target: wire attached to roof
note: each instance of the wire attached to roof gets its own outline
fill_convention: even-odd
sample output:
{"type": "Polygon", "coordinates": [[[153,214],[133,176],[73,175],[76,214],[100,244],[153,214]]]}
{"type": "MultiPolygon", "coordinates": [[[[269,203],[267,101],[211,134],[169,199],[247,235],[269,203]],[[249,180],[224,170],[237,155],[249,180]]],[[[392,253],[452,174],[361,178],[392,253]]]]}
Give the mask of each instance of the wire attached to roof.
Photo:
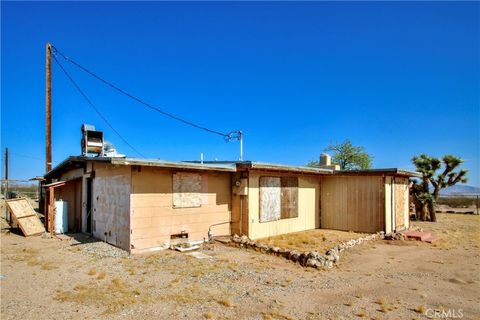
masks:
{"type": "Polygon", "coordinates": [[[54,46],[52,44],[52,53],[54,53],[54,58],[56,54],[57,54],[63,58],[66,61],[74,65],[88,74],[110,87],[128,97],[149,108],[166,116],[190,126],[203,130],[207,132],[219,135],[223,137],[228,141],[232,136],[232,134],[236,134],[237,130],[229,133],[224,133],[201,126],[189,121],[185,120],[181,118],[154,106],[127,92],[110,82],[97,75],[91,71],[68,57],[61,52],[54,46]]]}
{"type": "MultiPolygon", "coordinates": [[[[120,138],[123,142],[127,145],[135,152],[142,157],[146,157],[141,153],[126,140],[113,126],[99,110],[94,104],[88,97],[75,81],[63,66],[58,60],[56,57],[56,54],[53,54],[54,61],[57,63],[66,76],[77,90],[94,110],[102,119],[120,138]]],[[[56,50],[55,48],[55,52],[59,52],[56,50]]]]}

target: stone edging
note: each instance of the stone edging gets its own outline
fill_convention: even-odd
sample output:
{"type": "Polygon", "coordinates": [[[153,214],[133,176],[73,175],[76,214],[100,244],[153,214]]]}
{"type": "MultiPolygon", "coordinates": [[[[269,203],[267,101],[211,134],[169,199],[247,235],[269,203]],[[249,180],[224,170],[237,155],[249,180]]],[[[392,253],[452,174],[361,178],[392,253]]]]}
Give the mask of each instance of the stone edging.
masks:
{"type": "Polygon", "coordinates": [[[386,238],[392,235],[387,235],[382,231],[372,234],[366,236],[344,242],[341,243],[326,251],[324,255],[316,251],[304,252],[271,246],[263,243],[258,243],[251,240],[245,235],[241,236],[235,235],[231,238],[234,246],[253,249],[257,251],[278,256],[281,256],[294,262],[296,262],[305,267],[311,267],[319,269],[330,268],[337,264],[340,258],[340,253],[349,248],[367,241],[386,238]]]}

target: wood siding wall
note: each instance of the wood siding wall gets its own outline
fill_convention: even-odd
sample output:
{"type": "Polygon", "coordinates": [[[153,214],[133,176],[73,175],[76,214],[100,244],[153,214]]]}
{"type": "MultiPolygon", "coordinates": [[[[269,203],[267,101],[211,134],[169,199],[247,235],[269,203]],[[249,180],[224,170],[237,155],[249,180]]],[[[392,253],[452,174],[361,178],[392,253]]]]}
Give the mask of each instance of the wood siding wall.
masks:
{"type": "MultiPolygon", "coordinates": [[[[232,236],[233,234],[242,235],[248,235],[248,226],[249,222],[248,215],[248,195],[240,195],[232,194],[232,207],[231,220],[232,218],[231,230],[232,236]]],[[[232,174],[232,184],[245,176],[239,173],[232,174]]]]}
{"type": "Polygon", "coordinates": [[[373,176],[342,176],[332,177],[324,176],[322,180],[321,222],[321,227],[327,229],[331,229],[360,232],[374,232],[384,230],[385,226],[385,203],[384,199],[385,193],[383,177],[373,176]]]}
{"type": "Polygon", "coordinates": [[[68,232],[81,232],[81,224],[82,202],[82,179],[76,179],[67,182],[64,186],[55,188],[54,192],[55,200],[62,200],[67,203],[68,221],[68,232]]]}
{"type": "MultiPolygon", "coordinates": [[[[251,239],[255,239],[306,230],[314,229],[319,227],[319,199],[320,181],[318,177],[298,175],[298,217],[268,222],[259,223],[259,210],[260,206],[259,187],[259,181],[260,177],[266,177],[287,176],[284,174],[275,174],[275,173],[251,171],[249,175],[248,202],[248,235],[251,239]]],[[[292,174],[292,177],[297,176],[292,174]]]]}
{"type": "MultiPolygon", "coordinates": [[[[161,247],[174,234],[179,234],[183,231],[187,232],[190,240],[202,240],[207,237],[208,229],[212,224],[231,221],[231,173],[213,173],[201,172],[202,178],[202,206],[193,208],[173,208],[172,178],[175,171],[148,167],[134,167],[132,171],[132,192],[130,197],[131,205],[131,242],[132,252],[139,252],[161,247]]],[[[215,235],[230,235],[230,226],[229,223],[211,228],[215,235]]]]}
{"type": "Polygon", "coordinates": [[[126,250],[130,250],[130,215],[131,166],[119,166],[99,164],[95,164],[94,168],[95,174],[92,183],[92,229],[94,237],[105,241],[126,250]]]}

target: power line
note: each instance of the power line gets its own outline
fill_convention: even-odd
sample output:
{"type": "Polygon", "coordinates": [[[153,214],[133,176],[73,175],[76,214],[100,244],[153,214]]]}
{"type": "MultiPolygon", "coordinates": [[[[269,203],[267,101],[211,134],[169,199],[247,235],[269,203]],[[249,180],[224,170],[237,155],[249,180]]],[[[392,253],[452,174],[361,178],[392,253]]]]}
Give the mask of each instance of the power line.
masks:
{"type": "Polygon", "coordinates": [[[55,57],[56,54],[60,55],[65,61],[69,62],[100,81],[121,93],[143,105],[149,108],[166,116],[190,126],[203,130],[207,132],[219,135],[223,137],[228,141],[231,137],[232,133],[224,133],[201,126],[189,121],[183,119],[172,114],[162,110],[154,106],[127,92],[110,82],[97,75],[73,60],[66,56],[55,47],[52,45],[53,52],[55,57]]]}
{"type": "MultiPolygon", "coordinates": [[[[72,83],[74,86],[87,102],[103,120],[120,138],[123,142],[127,145],[135,152],[142,157],[146,157],[141,153],[128,142],[112,125],[99,110],[88,97],[74,80],[63,66],[57,59],[55,54],[54,53],[53,57],[55,61],[59,66],[62,70],[66,76],[72,83]]],[[[57,51],[56,48],[55,51],[57,51]]]]}
{"type": "Polygon", "coordinates": [[[45,160],[37,157],[36,157],[28,155],[20,154],[12,152],[10,152],[9,155],[11,155],[20,157],[27,158],[35,160],[43,161],[45,160]]]}

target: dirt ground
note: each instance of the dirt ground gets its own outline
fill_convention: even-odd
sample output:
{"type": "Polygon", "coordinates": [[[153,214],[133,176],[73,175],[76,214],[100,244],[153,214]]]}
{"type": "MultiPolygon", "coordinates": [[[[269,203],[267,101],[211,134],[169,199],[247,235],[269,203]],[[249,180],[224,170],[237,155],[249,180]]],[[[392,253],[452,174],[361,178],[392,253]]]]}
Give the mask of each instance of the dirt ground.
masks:
{"type": "Polygon", "coordinates": [[[464,319],[480,319],[480,307],[478,301],[480,294],[480,216],[439,214],[437,223],[415,223],[426,230],[431,229],[443,239],[433,245],[412,241],[393,241],[377,240],[362,244],[342,253],[339,267],[327,271],[305,268],[281,258],[243,249],[228,247],[218,244],[206,247],[201,251],[207,258],[201,259],[182,253],[167,251],[151,254],[129,256],[122,251],[101,242],[93,242],[84,236],[76,235],[74,240],[45,239],[40,236],[27,238],[13,232],[1,234],[1,319],[258,319],[426,319],[433,309],[461,313],[464,319]]]}
{"type": "Polygon", "coordinates": [[[255,240],[258,242],[264,243],[270,246],[274,246],[296,250],[303,252],[310,251],[314,248],[320,253],[324,253],[338,244],[342,242],[346,242],[352,239],[357,239],[368,234],[334,230],[320,229],[314,229],[316,230],[311,230],[286,234],[261,239],[255,240]]]}

